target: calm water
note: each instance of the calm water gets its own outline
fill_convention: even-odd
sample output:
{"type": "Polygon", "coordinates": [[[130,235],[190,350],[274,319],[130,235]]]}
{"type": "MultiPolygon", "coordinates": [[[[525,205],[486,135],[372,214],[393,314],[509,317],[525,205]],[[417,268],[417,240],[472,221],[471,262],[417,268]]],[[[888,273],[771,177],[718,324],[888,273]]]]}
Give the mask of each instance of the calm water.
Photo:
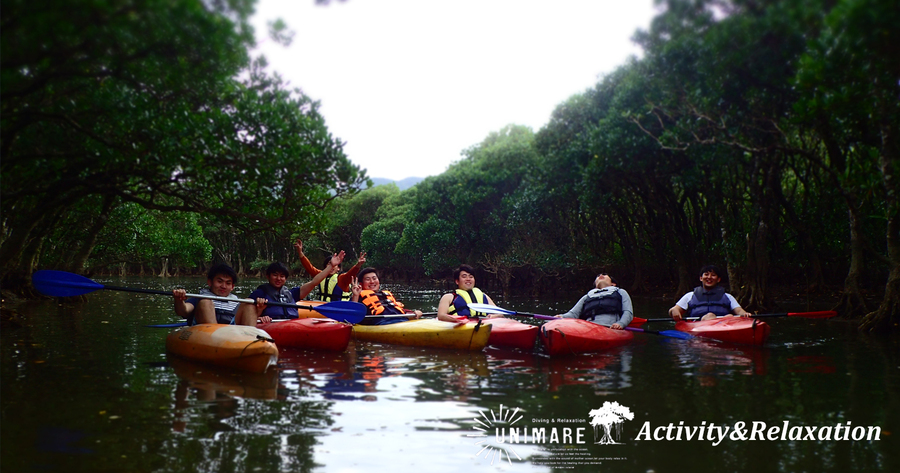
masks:
{"type": "MultiPolygon", "coordinates": [[[[756,349],[638,334],[631,345],[598,355],[550,359],[538,354],[492,349],[475,353],[358,343],[339,354],[283,350],[277,369],[263,375],[247,375],[166,358],[164,347],[165,329],[150,329],[143,325],[175,321],[168,297],[100,290],[80,305],[43,301],[18,307],[20,324],[8,324],[0,331],[2,416],[0,469],[5,473],[32,471],[99,472],[264,472],[305,471],[328,472],[589,471],[640,472],[693,471],[697,472],[900,471],[900,352],[897,341],[861,337],[845,322],[791,318],[767,319],[774,326],[767,346],[756,349]],[[788,435],[749,441],[728,435],[720,444],[709,440],[710,427],[736,427],[742,421],[747,428],[789,425],[788,435]],[[592,426],[590,412],[615,401],[632,414],[610,430],[614,445],[597,444],[606,430],[592,426]],[[880,440],[834,440],[836,424],[842,439],[848,427],[880,427],[880,440]],[[803,440],[811,429],[826,440],[803,440]],[[490,435],[478,438],[480,428],[490,435]]],[[[558,300],[496,300],[503,307],[530,312],[558,314],[578,299],[574,296],[558,300]]],[[[179,282],[191,290],[200,288],[201,280],[96,279],[104,284],[169,290],[179,282]]],[[[438,290],[388,287],[411,307],[435,311],[438,290]]],[[[662,317],[670,303],[635,300],[637,316],[662,317]]],[[[237,294],[246,295],[259,281],[242,281],[237,294]]]]}

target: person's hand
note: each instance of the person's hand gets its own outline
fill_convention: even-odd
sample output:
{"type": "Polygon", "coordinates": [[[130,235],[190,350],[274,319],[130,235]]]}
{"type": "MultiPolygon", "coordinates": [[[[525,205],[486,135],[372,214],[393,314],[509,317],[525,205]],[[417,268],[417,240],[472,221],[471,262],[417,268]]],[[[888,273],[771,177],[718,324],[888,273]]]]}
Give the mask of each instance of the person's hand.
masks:
{"type": "Polygon", "coordinates": [[[423,313],[419,310],[414,310],[415,318],[416,319],[418,319],[422,317],[423,313]]]}
{"type": "Polygon", "coordinates": [[[360,255],[358,259],[358,264],[361,265],[366,262],[366,256],[367,254],[364,250],[360,255]]]}
{"type": "Polygon", "coordinates": [[[610,326],[611,329],[620,330],[621,330],[624,328],[621,324],[617,323],[615,323],[610,326]]]}
{"type": "Polygon", "coordinates": [[[304,255],[303,250],[303,245],[301,239],[297,238],[296,241],[293,246],[297,249],[299,255],[302,256],[304,255]]]}
{"type": "MultiPolygon", "coordinates": [[[[256,301],[255,307],[258,319],[263,318],[262,313],[265,309],[267,305],[267,299],[263,298],[257,298],[256,301]]],[[[269,321],[271,321],[271,317],[265,316],[269,318],[269,321]]]]}
{"type": "Polygon", "coordinates": [[[177,301],[185,301],[187,298],[185,289],[176,289],[174,290],[173,291],[173,298],[177,301]]]}
{"type": "Polygon", "coordinates": [[[257,320],[257,324],[271,323],[272,322],[272,318],[268,316],[259,316],[257,320]]]}
{"type": "Polygon", "coordinates": [[[335,268],[339,268],[341,265],[345,256],[345,252],[342,250],[338,253],[333,254],[330,262],[331,266],[335,268]]]}
{"type": "Polygon", "coordinates": [[[357,278],[354,276],[351,280],[351,292],[354,297],[358,298],[362,290],[357,278]]]}

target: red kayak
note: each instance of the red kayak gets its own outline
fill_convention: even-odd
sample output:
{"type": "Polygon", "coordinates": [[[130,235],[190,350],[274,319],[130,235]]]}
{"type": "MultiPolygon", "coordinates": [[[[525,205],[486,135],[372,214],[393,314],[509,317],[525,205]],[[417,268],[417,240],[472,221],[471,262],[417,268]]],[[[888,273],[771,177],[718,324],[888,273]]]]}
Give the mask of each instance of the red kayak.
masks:
{"type": "Polygon", "coordinates": [[[705,321],[688,322],[680,321],[676,323],[675,329],[696,336],[734,343],[757,345],[763,345],[768,337],[771,327],[767,324],[755,318],[749,318],[728,316],[705,321]]]}
{"type": "Polygon", "coordinates": [[[352,325],[325,318],[302,318],[281,321],[258,325],[257,327],[267,332],[279,347],[336,351],[344,351],[347,347],[351,338],[352,325]]]}
{"type": "Polygon", "coordinates": [[[616,330],[580,319],[565,318],[547,322],[539,329],[542,342],[550,356],[587,353],[602,351],[627,344],[633,340],[633,332],[624,330],[616,330]]]}
{"type": "MultiPolygon", "coordinates": [[[[480,320],[484,324],[491,325],[491,331],[488,344],[492,346],[508,348],[515,348],[527,350],[533,350],[540,327],[505,318],[484,318],[480,320]]],[[[468,319],[473,322],[479,319],[468,319]]]]}

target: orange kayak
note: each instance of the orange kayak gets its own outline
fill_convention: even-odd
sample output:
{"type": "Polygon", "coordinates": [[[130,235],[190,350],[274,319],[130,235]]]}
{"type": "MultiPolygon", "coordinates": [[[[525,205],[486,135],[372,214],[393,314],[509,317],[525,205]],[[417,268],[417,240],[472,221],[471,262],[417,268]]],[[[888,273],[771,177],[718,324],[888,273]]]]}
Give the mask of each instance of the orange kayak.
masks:
{"type": "Polygon", "coordinates": [[[347,347],[351,338],[352,325],[324,318],[301,318],[256,325],[258,328],[268,333],[278,346],[283,348],[288,347],[293,348],[335,351],[344,351],[347,347]]]}
{"type": "Polygon", "coordinates": [[[278,371],[273,369],[262,373],[239,371],[194,362],[181,357],[169,355],[167,360],[177,376],[186,381],[189,387],[198,390],[204,390],[236,397],[258,399],[276,399],[278,384],[278,371]]]}
{"type": "Polygon", "coordinates": [[[630,343],[634,337],[632,332],[624,330],[616,330],[580,319],[566,318],[565,319],[551,320],[540,327],[540,335],[542,342],[550,356],[587,353],[598,352],[630,343]]]}
{"type": "Polygon", "coordinates": [[[754,345],[763,345],[770,332],[771,326],[755,318],[748,318],[731,316],[717,318],[712,320],[691,322],[683,321],[676,322],[675,329],[695,336],[708,338],[727,342],[754,345]]]}
{"type": "Polygon", "coordinates": [[[209,324],[200,324],[179,329],[168,334],[166,340],[166,349],[168,353],[198,362],[260,373],[265,372],[268,367],[277,363],[278,351],[269,334],[254,327],[235,325],[209,324]]]}

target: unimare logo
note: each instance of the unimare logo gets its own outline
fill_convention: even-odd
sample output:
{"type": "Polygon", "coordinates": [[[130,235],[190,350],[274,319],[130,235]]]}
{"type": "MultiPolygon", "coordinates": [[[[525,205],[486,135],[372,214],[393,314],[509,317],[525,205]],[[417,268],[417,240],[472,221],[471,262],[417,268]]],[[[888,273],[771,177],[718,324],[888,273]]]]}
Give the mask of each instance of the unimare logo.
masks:
{"type": "MultiPolygon", "coordinates": [[[[507,426],[511,428],[515,424],[521,420],[523,416],[519,414],[519,407],[512,411],[507,408],[504,413],[504,407],[501,403],[498,414],[491,409],[489,418],[484,411],[479,411],[480,416],[474,418],[476,433],[466,435],[478,439],[475,443],[480,449],[476,455],[477,457],[484,453],[484,458],[491,457],[491,464],[493,465],[495,459],[502,461],[505,454],[507,462],[511,464],[511,459],[513,454],[518,460],[522,460],[512,447],[507,444],[491,444],[491,438],[497,438],[494,434],[502,429],[505,430],[507,426]]],[[[500,438],[503,439],[503,434],[500,434],[500,438]]]]}
{"type": "Polygon", "coordinates": [[[616,439],[620,437],[622,428],[624,421],[633,419],[634,415],[628,407],[621,405],[617,402],[612,402],[606,401],[600,409],[592,409],[589,414],[591,417],[591,424],[594,428],[594,433],[595,443],[604,445],[619,444],[616,439]],[[613,429],[615,429],[615,440],[612,435],[613,429]]]}
{"type": "Polygon", "coordinates": [[[511,409],[500,404],[499,411],[478,411],[480,415],[473,419],[475,432],[466,436],[478,440],[474,443],[479,449],[476,457],[490,458],[492,465],[495,460],[506,461],[511,464],[513,456],[519,461],[524,461],[513,447],[521,446],[527,450],[532,447],[545,448],[556,446],[573,446],[590,444],[587,435],[588,425],[593,426],[594,434],[594,444],[605,445],[621,445],[617,440],[621,436],[623,423],[635,417],[629,408],[618,403],[606,401],[599,409],[589,410],[590,422],[584,417],[568,417],[534,416],[530,418],[530,426],[521,421],[524,417],[520,408],[511,409]]]}

